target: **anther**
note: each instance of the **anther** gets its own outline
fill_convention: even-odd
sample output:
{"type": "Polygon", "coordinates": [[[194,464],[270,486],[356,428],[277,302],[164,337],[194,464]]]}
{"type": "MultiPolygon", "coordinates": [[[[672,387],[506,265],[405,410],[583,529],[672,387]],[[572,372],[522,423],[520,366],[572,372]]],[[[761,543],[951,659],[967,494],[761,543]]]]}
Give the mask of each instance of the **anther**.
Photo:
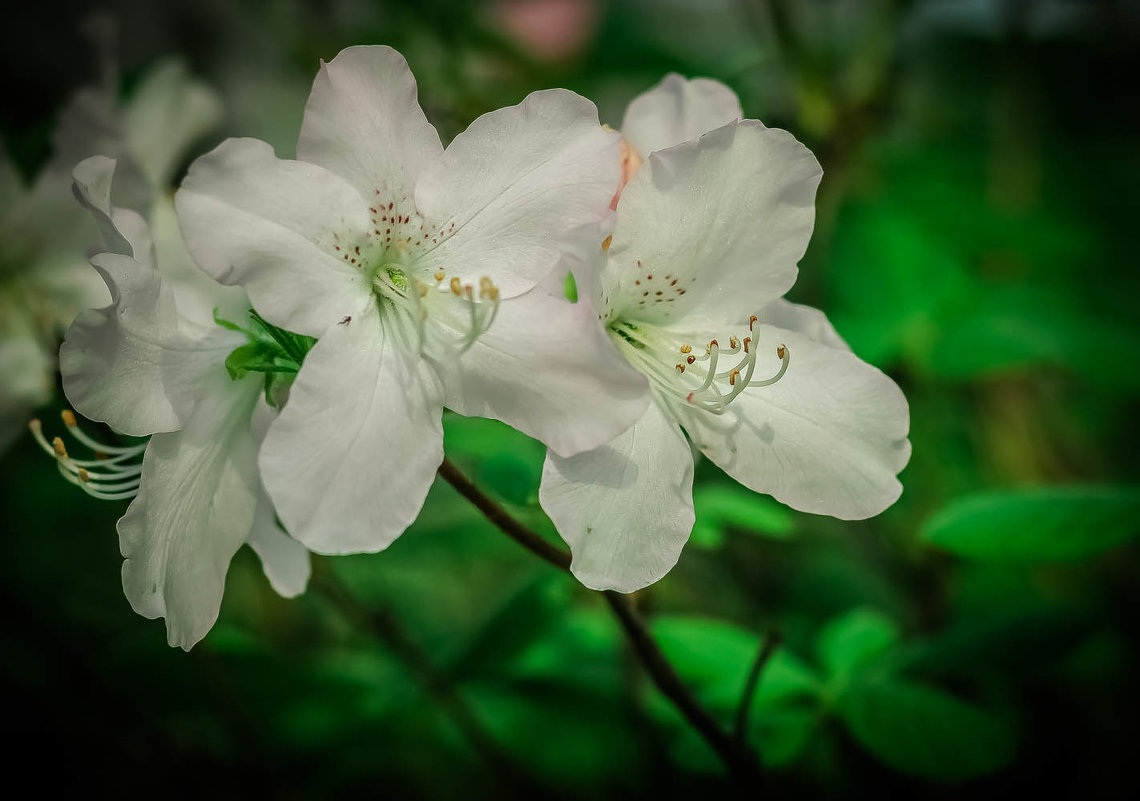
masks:
{"type": "Polygon", "coordinates": [[[62,419],[66,426],[70,427],[74,427],[78,424],[74,413],[70,410],[62,410],[61,415],[62,419]]]}
{"type": "Polygon", "coordinates": [[[749,319],[749,327],[750,333],[753,329],[753,326],[758,319],[756,315],[751,315],[749,319]]]}
{"type": "Polygon", "coordinates": [[[680,352],[686,354],[690,353],[692,349],[690,345],[686,344],[680,347],[680,352]]]}
{"type": "Polygon", "coordinates": [[[786,346],[782,344],[777,347],[776,352],[778,358],[784,359],[786,351],[786,346]]]}
{"type": "Polygon", "coordinates": [[[729,377],[729,382],[730,386],[735,386],[737,377],[740,375],[740,371],[735,369],[730,372],[729,377]]]}
{"type": "Polygon", "coordinates": [[[688,364],[693,364],[696,360],[696,356],[692,355],[689,355],[686,360],[688,364]]]}
{"type": "Polygon", "coordinates": [[[733,335],[730,339],[730,349],[735,350],[739,348],[739,340],[733,335]]]}
{"type": "Polygon", "coordinates": [[[684,373],[686,366],[684,363],[677,363],[676,368],[679,372],[684,373]]]}
{"type": "Polygon", "coordinates": [[[434,278],[437,283],[443,281],[445,277],[445,272],[441,270],[435,273],[434,278]]]}
{"type": "Polygon", "coordinates": [[[64,459],[68,458],[68,454],[62,439],[57,436],[52,439],[52,447],[55,454],[58,458],[64,459]]]}
{"type": "Polygon", "coordinates": [[[462,292],[462,286],[460,281],[458,277],[452,277],[449,285],[451,291],[453,295],[460,296],[462,292]]]}

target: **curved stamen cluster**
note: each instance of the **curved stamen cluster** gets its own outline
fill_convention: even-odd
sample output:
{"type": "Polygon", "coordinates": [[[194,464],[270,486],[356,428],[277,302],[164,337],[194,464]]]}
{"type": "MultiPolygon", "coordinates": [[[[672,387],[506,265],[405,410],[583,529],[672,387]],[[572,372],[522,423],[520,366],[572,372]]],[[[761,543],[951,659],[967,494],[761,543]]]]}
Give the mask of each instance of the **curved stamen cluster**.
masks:
{"type": "Polygon", "coordinates": [[[75,459],[70,456],[61,437],[54,437],[50,444],[43,434],[40,420],[34,419],[29,422],[29,428],[37,444],[50,456],[55,459],[60,473],[66,480],[82,489],[91,496],[103,500],[120,500],[134,498],[137,493],[141,479],[142,463],[136,459],[144,452],[147,443],[123,447],[106,445],[93,439],[79,428],[74,413],[65,409],[61,415],[68,431],[75,439],[93,452],[93,459],[75,459]]]}
{"type": "MultiPolygon", "coordinates": [[[[717,339],[709,340],[702,354],[687,343],[678,346],[674,337],[664,330],[651,324],[621,320],[611,324],[610,330],[626,358],[667,396],[715,414],[722,414],[730,403],[746,389],[773,385],[784,376],[790,363],[790,350],[782,343],[776,349],[776,355],[782,361],[778,371],[769,378],[753,380],[757,361],[757,348],[753,346],[751,336],[729,338],[727,348],[720,345],[717,339]],[[732,366],[725,367],[725,360],[732,360],[732,366]]],[[[753,315],[749,321],[749,335],[757,319],[753,315]]]]}
{"type": "MultiPolygon", "coordinates": [[[[462,301],[467,311],[467,321],[466,334],[459,346],[458,353],[460,355],[468,350],[480,336],[488,330],[496,318],[499,308],[500,292],[488,276],[479,278],[478,299],[476,299],[475,287],[471,284],[462,285],[458,277],[452,277],[449,282],[447,288],[450,293],[462,301]]],[[[443,272],[438,272],[435,277],[441,286],[444,276],[443,272]]]]}

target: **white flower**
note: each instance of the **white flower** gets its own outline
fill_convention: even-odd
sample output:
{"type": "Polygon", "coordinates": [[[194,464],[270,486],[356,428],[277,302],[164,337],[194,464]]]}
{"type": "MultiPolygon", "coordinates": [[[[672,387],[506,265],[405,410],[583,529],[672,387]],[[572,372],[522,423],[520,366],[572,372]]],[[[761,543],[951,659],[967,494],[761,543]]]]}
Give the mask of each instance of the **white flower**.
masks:
{"type": "Polygon", "coordinates": [[[896,500],[902,489],[896,477],[909,458],[907,403],[894,382],[853,355],[819,311],[781,300],[792,285],[814,224],[814,194],[822,173],[812,154],[787,133],[739,117],[739,105],[729,89],[709,81],[687,81],[673,76],[632,104],[623,125],[633,145],[651,155],[623,189],[606,255],[577,270],[586,297],[623,358],[648,378],[655,401],[638,423],[603,447],[567,458],[548,452],[539,499],[573,552],[573,571],[586,586],[634,591],[660,578],[674,565],[695,521],[692,500],[693,457],[682,426],[695,446],[736,480],[802,511],[853,519],[877,514],[896,500]]]}
{"type": "Polygon", "coordinates": [[[256,309],[277,326],[319,338],[292,387],[288,403],[266,437],[260,460],[264,481],[289,532],[322,553],[376,551],[389,545],[417,516],[442,458],[441,411],[445,402],[460,413],[496,416],[567,455],[599,445],[635,421],[648,403],[643,378],[608,356],[613,350],[584,307],[551,298],[536,286],[551,273],[574,237],[592,238],[618,183],[618,137],[600,128],[594,105],[567,90],[536,92],[518,105],[481,116],[445,150],[417,102],[416,85],[403,57],[387,47],[353,47],[321,67],[306,108],[295,161],[277,159],[269,146],[255,140],[229,140],[194,164],[175,201],[188,244],[198,263],[221,282],[244,285],[256,309]]]}
{"type": "MultiPolygon", "coordinates": [[[[206,634],[217,617],[229,562],[241,544],[248,542],[259,555],[273,587],[288,597],[303,591],[309,572],[307,551],[278,528],[271,504],[260,485],[256,462],[257,449],[272,412],[260,399],[264,381],[254,372],[232,380],[227,371],[227,357],[250,342],[246,334],[225,326],[202,327],[179,313],[177,292],[155,267],[150,228],[136,211],[111,207],[111,182],[115,161],[94,156],[75,167],[75,193],[99,221],[108,250],[90,259],[112,295],[111,306],[80,313],[69,329],[59,356],[65,394],[79,412],[129,436],[150,436],[149,443],[113,447],[86,436],[70,413],[63,415],[70,434],[95,453],[88,459],[74,459],[58,437],[49,446],[36,420],[31,428],[43,448],[57,457],[62,475],[92,496],[109,500],[134,498],[117,525],[123,557],[123,591],[136,612],[148,618],[166,617],[169,644],[188,649],[206,634]]],[[[235,290],[218,286],[219,296],[235,290]]]]}
{"type": "MultiPolygon", "coordinates": [[[[117,205],[129,207],[153,219],[160,244],[170,239],[171,203],[163,195],[188,148],[220,120],[220,103],[207,87],[191,79],[184,66],[168,61],[153,69],[138,86],[129,102],[121,105],[109,88],[90,87],[78,91],[65,107],[54,139],[55,151],[32,187],[26,188],[0,148],[0,372],[13,378],[0,385],[0,448],[25,425],[29,410],[50,400],[53,386],[58,336],[79,310],[107,303],[106,287],[86,261],[88,250],[99,242],[99,233],[72,194],[72,169],[83,159],[96,154],[119,159],[120,168],[116,186],[117,205]]],[[[192,283],[201,280],[184,269],[177,275],[192,283]]],[[[176,271],[180,265],[173,259],[163,259],[176,271]]]]}

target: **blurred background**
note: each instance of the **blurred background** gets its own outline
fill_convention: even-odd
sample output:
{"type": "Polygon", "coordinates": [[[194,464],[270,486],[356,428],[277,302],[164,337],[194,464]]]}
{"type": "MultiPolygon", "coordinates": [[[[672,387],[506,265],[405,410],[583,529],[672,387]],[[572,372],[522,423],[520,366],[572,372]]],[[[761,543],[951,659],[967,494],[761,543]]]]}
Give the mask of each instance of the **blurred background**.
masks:
{"type": "MultiPolygon", "coordinates": [[[[781,644],[764,671],[745,730],[766,766],[768,797],[1004,798],[1017,789],[1039,797],[1140,798],[1135,758],[1140,660],[1138,408],[1137,224],[1140,4],[1121,0],[487,0],[272,2],[61,0],[8,7],[0,37],[0,138],[20,181],[31,183],[65,148],[60,120],[78,90],[99,85],[124,105],[171,58],[220,94],[223,110],[170,167],[169,192],[191,159],[228,135],[257,136],[291,157],[306,96],[319,64],[350,44],[388,43],[406,55],[419,82],[421,102],[446,142],[478,115],[553,85],[586,94],[616,128],[628,101],[670,72],[718,78],[739,92],[746,115],[789,130],[814,150],[824,167],[816,231],[790,299],[823,308],[857,353],[900,383],[911,403],[913,452],[899,503],[876,519],[854,523],[800,514],[740,488],[708,462],[697,465],[697,526],[678,567],[636,598],[666,652],[701,700],[729,728],[760,641],[778,632],[781,644]]],[[[314,560],[315,586],[294,602],[273,594],[248,548],[234,560],[218,625],[190,654],[168,648],[162,623],[134,616],[121,592],[115,521],[126,505],[95,501],[68,486],[25,434],[0,455],[0,681],[6,768],[50,794],[313,798],[658,797],[718,792],[719,763],[648,683],[601,600],[506,539],[446,485],[435,486],[419,521],[384,554],[314,560]]],[[[543,447],[492,421],[446,418],[447,453],[488,492],[551,537],[536,502],[543,447]]],[[[0,268],[0,312],[15,321],[12,273],[0,268]]],[[[35,413],[56,425],[63,395],[47,388],[35,413]]]]}

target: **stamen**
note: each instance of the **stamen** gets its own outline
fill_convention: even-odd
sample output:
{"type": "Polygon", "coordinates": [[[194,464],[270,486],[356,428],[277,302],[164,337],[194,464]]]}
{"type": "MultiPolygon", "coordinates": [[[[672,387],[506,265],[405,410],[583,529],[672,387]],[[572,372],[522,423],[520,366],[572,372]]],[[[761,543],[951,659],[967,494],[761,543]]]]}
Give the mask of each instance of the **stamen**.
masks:
{"type": "MultiPolygon", "coordinates": [[[[623,320],[610,324],[614,339],[629,361],[642,372],[667,396],[699,409],[719,415],[746,389],[773,385],[785,375],[790,363],[790,352],[786,345],[781,344],[774,350],[781,363],[775,374],[764,380],[753,380],[758,355],[750,337],[729,336],[727,348],[720,346],[718,339],[710,339],[703,354],[693,353],[693,347],[687,343],[679,346],[666,344],[673,335],[669,331],[641,321],[635,323],[623,320]],[[686,354],[684,360],[669,369],[670,355],[676,353],[686,354]]],[[[758,318],[752,315],[748,324],[751,331],[758,318]]]]}
{"type": "Polygon", "coordinates": [[[37,419],[29,420],[29,428],[39,447],[56,461],[60,475],[69,482],[79,487],[93,497],[105,500],[120,500],[132,498],[137,494],[141,481],[142,463],[135,460],[145,451],[146,443],[133,446],[111,446],[100,443],[82,431],[79,427],[73,412],[66,410],[61,415],[69,433],[78,441],[93,451],[94,459],[76,459],[69,454],[61,437],[54,437],[49,445],[42,431],[42,423],[37,419]]]}

